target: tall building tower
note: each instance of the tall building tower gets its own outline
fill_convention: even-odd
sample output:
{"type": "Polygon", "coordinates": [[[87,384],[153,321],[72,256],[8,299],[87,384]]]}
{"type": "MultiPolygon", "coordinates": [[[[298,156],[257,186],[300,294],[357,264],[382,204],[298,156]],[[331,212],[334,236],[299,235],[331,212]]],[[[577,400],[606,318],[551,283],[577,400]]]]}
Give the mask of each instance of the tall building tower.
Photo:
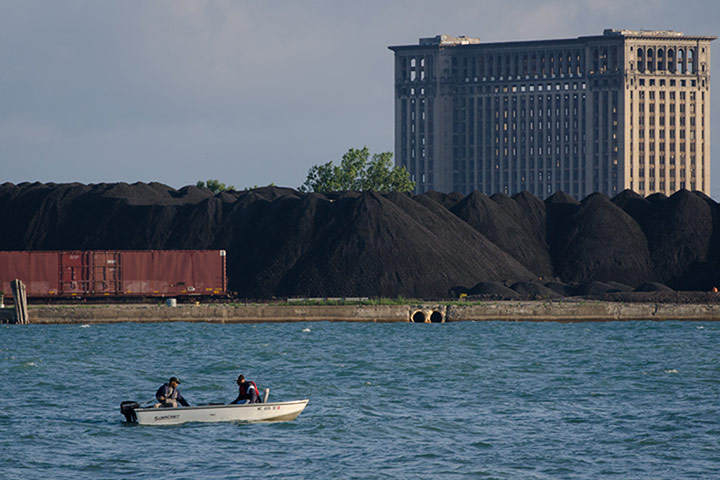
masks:
{"type": "Polygon", "coordinates": [[[526,190],[542,198],[561,190],[580,198],[597,191],[612,196],[627,188],[644,195],[659,192],[670,194],[682,188],[710,193],[710,43],[715,36],[689,36],[673,31],[604,30],[603,35],[554,40],[482,43],[477,38],[442,36],[421,39],[417,45],[388,47],[395,53],[395,164],[406,167],[416,183],[417,194],[430,190],[513,194],[526,190]]]}

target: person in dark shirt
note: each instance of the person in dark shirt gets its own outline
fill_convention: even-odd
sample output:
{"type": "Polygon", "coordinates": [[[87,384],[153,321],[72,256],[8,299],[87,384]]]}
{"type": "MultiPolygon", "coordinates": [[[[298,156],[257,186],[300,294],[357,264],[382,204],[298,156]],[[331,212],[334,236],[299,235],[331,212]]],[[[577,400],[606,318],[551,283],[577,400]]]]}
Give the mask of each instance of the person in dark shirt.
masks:
{"type": "Polygon", "coordinates": [[[239,375],[237,379],[237,383],[239,387],[239,392],[238,397],[230,404],[247,403],[261,403],[259,396],[258,388],[254,382],[245,379],[243,375],[239,375]]]}
{"type": "Polygon", "coordinates": [[[171,377],[168,382],[159,387],[156,393],[156,399],[160,402],[155,405],[155,408],[162,407],[177,407],[178,403],[184,406],[189,406],[188,402],[183,397],[177,389],[177,386],[181,383],[177,377],[171,377]]]}

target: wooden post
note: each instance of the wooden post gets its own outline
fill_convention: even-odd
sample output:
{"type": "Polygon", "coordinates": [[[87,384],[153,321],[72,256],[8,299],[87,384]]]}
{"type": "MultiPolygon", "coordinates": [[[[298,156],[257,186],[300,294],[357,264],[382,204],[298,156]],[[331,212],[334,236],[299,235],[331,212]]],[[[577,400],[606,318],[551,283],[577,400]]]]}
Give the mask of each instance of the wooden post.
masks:
{"type": "Polygon", "coordinates": [[[16,314],[16,323],[21,324],[28,324],[27,302],[26,293],[26,288],[23,282],[18,279],[11,281],[11,288],[12,288],[16,314]]]}

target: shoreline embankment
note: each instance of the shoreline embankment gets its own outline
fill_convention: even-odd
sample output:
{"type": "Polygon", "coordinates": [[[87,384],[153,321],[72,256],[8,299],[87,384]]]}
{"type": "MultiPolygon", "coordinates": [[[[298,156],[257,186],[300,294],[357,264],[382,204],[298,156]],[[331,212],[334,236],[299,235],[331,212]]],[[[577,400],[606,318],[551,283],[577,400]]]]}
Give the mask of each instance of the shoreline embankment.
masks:
{"type": "MultiPolygon", "coordinates": [[[[612,321],[656,321],[673,320],[696,321],[720,321],[720,304],[626,303],[575,299],[559,301],[491,301],[468,304],[434,302],[399,305],[298,305],[256,304],[181,304],[173,307],[159,304],[147,305],[32,305],[28,307],[29,324],[78,324],[192,322],[222,323],[321,322],[359,322],[382,323],[400,322],[429,323],[444,323],[468,321],[522,321],[555,322],[612,321]]],[[[14,308],[0,309],[0,323],[13,323],[14,308]]]]}

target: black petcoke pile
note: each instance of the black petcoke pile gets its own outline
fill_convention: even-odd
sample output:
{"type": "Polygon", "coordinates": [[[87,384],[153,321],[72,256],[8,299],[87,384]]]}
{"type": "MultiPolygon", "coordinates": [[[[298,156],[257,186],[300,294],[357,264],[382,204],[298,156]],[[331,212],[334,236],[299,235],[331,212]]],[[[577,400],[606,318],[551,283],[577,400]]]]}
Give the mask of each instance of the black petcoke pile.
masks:
{"type": "MultiPolygon", "coordinates": [[[[497,194],[489,197],[477,192],[465,196],[432,192],[416,196],[370,192],[341,192],[333,194],[304,194],[288,188],[268,187],[241,192],[214,193],[191,186],[177,190],[159,183],[73,184],[0,184],[0,212],[4,225],[0,235],[0,250],[154,249],[225,249],[228,253],[229,288],[241,298],[266,299],[284,297],[376,297],[445,298],[462,294],[484,297],[547,298],[570,295],[628,294],[636,287],[647,295],[651,286],[664,285],[674,290],[707,291],[720,284],[720,206],[702,193],[682,190],[669,197],[658,194],[645,198],[626,190],[612,199],[597,193],[579,201],[559,191],[544,201],[526,192],[511,197],[497,194]]],[[[661,287],[651,287],[656,294],[671,295],[661,287]]]]}

